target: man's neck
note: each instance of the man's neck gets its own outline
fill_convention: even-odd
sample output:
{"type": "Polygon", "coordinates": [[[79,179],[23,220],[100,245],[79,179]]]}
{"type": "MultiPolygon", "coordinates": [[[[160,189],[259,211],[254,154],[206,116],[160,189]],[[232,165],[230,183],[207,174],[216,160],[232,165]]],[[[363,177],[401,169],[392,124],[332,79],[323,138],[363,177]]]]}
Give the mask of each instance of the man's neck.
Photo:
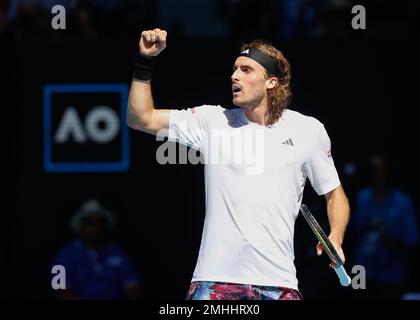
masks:
{"type": "Polygon", "coordinates": [[[267,122],[267,105],[266,101],[262,101],[258,106],[252,107],[246,107],[245,110],[245,114],[250,121],[261,125],[265,125],[267,122]]]}

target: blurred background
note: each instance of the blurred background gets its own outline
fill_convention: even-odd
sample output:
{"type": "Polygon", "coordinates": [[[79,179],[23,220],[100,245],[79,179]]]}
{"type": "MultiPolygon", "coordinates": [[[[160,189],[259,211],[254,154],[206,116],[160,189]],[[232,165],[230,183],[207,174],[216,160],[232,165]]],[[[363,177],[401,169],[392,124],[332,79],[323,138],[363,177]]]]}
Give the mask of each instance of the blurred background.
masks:
{"type": "MultiPolygon", "coordinates": [[[[55,299],[61,297],[51,288],[52,266],[57,262],[68,263],[71,291],[60,298],[149,299],[185,299],[198,253],[204,217],[203,165],[158,165],[155,152],[161,144],[154,136],[129,130],[125,124],[125,106],[141,30],[157,27],[168,30],[168,47],[159,58],[153,81],[155,106],[180,109],[206,104],[231,105],[230,72],[241,43],[256,38],[266,39],[282,50],[291,63],[293,99],[289,108],[314,117],[323,122],[331,138],[333,157],[352,207],[352,216],[344,246],[349,274],[355,264],[366,267],[366,290],[340,286],[325,257],[315,255],[316,240],[301,216],[296,220],[295,255],[300,289],[306,299],[372,299],[382,297],[396,299],[415,297],[420,290],[419,217],[419,22],[419,2],[414,0],[387,1],[371,0],[199,0],[67,0],[1,0],[0,5],[0,28],[1,134],[6,161],[2,171],[2,219],[0,237],[0,297],[4,299],[55,299]],[[353,5],[363,5],[366,10],[366,29],[352,29],[353,5]],[[66,29],[52,28],[52,7],[57,4],[64,5],[66,29]],[[107,243],[106,250],[98,250],[101,243],[107,243]]],[[[328,226],[324,198],[316,196],[308,182],[304,199],[324,227],[328,226]]]]}

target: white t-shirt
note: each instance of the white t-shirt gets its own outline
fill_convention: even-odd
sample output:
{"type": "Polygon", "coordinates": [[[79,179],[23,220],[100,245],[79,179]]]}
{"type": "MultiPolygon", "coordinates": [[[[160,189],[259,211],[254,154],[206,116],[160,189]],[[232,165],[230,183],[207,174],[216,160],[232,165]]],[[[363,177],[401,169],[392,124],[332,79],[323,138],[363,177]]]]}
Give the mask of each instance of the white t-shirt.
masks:
{"type": "Polygon", "coordinates": [[[276,124],[268,127],[249,121],[242,108],[226,109],[219,106],[205,105],[191,109],[171,111],[168,138],[200,150],[205,160],[205,170],[206,214],[199,255],[192,281],[214,281],[269,286],[277,286],[298,289],[298,284],[294,262],[294,251],[293,242],[295,221],[298,215],[307,176],[318,195],[325,194],[339,186],[340,182],[331,154],[330,140],[322,123],[312,117],[305,116],[295,111],[287,110],[276,124]]]}

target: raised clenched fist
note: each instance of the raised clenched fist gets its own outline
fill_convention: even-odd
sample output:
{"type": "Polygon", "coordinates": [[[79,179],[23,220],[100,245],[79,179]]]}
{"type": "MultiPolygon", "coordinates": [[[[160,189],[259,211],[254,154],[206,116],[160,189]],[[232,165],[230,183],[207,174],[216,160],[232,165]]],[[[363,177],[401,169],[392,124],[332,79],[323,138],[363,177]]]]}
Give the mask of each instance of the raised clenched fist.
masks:
{"type": "Polygon", "coordinates": [[[156,56],[166,48],[166,44],[167,32],[163,30],[157,28],[153,30],[146,30],[142,32],[140,37],[139,46],[140,54],[147,56],[156,56]]]}

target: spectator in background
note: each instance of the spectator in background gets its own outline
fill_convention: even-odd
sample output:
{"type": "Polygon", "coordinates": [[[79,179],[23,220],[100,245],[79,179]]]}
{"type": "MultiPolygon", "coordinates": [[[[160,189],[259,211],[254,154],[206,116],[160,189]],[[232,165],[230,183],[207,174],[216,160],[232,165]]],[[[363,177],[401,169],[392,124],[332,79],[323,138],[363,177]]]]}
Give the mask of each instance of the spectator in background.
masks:
{"type": "Polygon", "coordinates": [[[281,34],[283,38],[306,37],[310,38],[331,37],[337,37],[348,36],[352,29],[350,24],[351,18],[351,9],[355,0],[281,0],[281,34]]]}
{"type": "Polygon", "coordinates": [[[71,228],[79,235],[79,239],[75,240],[63,249],[55,259],[54,264],[64,266],[66,271],[66,290],[56,290],[59,297],[65,299],[139,299],[139,282],[133,265],[126,253],[116,245],[111,242],[107,241],[107,233],[112,227],[114,223],[114,215],[95,200],[89,200],[76,212],[71,221],[71,228]]]}
{"type": "Polygon", "coordinates": [[[417,236],[416,213],[409,196],[391,185],[390,167],[386,158],[380,155],[376,155],[370,158],[370,166],[372,177],[371,185],[361,190],[357,196],[356,210],[350,225],[351,232],[356,241],[354,264],[364,266],[366,270],[366,292],[367,298],[399,299],[407,287],[409,275],[408,262],[409,254],[416,244],[417,236]]]}
{"type": "Polygon", "coordinates": [[[310,35],[317,30],[317,21],[319,12],[329,4],[327,0],[315,0],[311,1],[303,0],[282,0],[282,13],[281,18],[282,24],[281,29],[281,33],[284,38],[290,38],[298,36],[310,35]]]}
{"type": "Polygon", "coordinates": [[[119,37],[124,36],[135,28],[137,33],[137,26],[140,18],[140,14],[144,15],[149,13],[140,6],[145,1],[133,0],[6,0],[5,4],[0,4],[0,31],[4,28],[4,24],[13,25],[13,31],[23,36],[57,36],[57,34],[52,34],[55,30],[51,28],[51,21],[54,15],[50,10],[56,5],[60,5],[64,7],[66,11],[66,34],[76,34],[86,39],[91,40],[103,37],[115,36],[119,37]]]}

